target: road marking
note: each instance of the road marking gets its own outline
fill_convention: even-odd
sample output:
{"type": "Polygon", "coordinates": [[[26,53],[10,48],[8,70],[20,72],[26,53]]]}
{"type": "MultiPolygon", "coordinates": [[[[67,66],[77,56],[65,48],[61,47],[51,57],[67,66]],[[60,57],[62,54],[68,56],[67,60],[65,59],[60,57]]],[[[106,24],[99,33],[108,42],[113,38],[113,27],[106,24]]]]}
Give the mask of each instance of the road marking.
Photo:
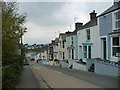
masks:
{"type": "Polygon", "coordinates": [[[57,73],[62,74],[62,73],[58,71],[52,70],[52,71],[57,73]]]}

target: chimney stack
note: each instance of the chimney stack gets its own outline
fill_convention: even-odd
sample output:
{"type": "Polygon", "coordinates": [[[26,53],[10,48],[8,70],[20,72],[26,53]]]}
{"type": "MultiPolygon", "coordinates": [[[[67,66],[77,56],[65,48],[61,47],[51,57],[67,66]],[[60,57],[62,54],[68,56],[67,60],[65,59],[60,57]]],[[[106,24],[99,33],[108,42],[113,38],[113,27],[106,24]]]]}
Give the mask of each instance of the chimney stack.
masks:
{"type": "Polygon", "coordinates": [[[97,12],[96,14],[94,9],[93,12],[90,13],[90,21],[94,20],[95,18],[96,20],[96,16],[97,12]]]}
{"type": "Polygon", "coordinates": [[[76,23],[75,24],[75,30],[76,30],[80,29],[83,25],[83,23],[78,22],[76,23]]]}

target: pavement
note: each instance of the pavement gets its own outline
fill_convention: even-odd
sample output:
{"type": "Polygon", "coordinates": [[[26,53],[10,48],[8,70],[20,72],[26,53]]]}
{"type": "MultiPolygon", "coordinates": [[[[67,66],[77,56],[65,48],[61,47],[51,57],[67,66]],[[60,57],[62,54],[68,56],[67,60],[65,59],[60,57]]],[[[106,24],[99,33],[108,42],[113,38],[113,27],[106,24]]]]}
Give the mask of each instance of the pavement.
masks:
{"type": "Polygon", "coordinates": [[[25,66],[24,65],[24,69],[21,74],[20,79],[20,80],[16,86],[16,88],[40,88],[40,84],[39,86],[38,82],[35,77],[29,65],[25,66]]]}

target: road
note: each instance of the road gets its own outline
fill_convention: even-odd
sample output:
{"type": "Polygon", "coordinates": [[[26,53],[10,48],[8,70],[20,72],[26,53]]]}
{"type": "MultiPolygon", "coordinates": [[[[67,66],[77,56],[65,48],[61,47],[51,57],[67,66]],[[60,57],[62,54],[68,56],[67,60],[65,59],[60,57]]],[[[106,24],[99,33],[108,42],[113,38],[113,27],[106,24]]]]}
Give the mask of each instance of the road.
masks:
{"type": "Polygon", "coordinates": [[[34,74],[37,78],[38,80],[40,75],[44,80],[45,80],[45,81],[49,87],[54,88],[118,88],[118,78],[114,77],[105,76],[96,74],[94,73],[84,71],[76,70],[65,68],[52,66],[44,65],[40,62],[38,63],[39,64],[35,63],[32,65],[31,66],[33,69],[34,74]],[[39,75],[37,75],[36,74],[39,74],[39,75]]]}

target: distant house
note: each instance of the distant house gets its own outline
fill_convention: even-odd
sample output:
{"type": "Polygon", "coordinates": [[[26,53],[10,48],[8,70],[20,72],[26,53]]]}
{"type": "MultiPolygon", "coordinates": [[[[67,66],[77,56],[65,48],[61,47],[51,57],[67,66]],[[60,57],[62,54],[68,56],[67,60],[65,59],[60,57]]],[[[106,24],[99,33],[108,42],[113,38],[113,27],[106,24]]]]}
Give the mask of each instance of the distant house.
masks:
{"type": "Polygon", "coordinates": [[[77,50],[78,48],[78,59],[80,59],[84,61],[85,62],[87,61],[85,60],[92,58],[96,58],[100,57],[100,43],[99,34],[99,30],[98,28],[96,15],[97,13],[96,14],[94,9],[93,12],[90,13],[90,21],[88,22],[84,25],[83,26],[82,28],[77,31],[77,35],[78,37],[77,42],[78,40],[78,45],[77,50]]]}
{"type": "Polygon", "coordinates": [[[82,26],[82,23],[75,23],[75,30],[72,32],[65,32],[67,33],[66,40],[67,54],[67,59],[70,60],[78,60],[78,50],[77,46],[78,42],[77,35],[78,28],[79,30],[82,26]]]}
{"type": "Polygon", "coordinates": [[[43,60],[48,60],[49,58],[48,45],[43,45],[40,50],[40,58],[43,60]]]}
{"type": "Polygon", "coordinates": [[[58,52],[57,50],[58,54],[58,59],[61,60],[65,60],[66,58],[66,34],[64,33],[60,33],[59,36],[58,41],[59,39],[58,46],[58,52]]]}
{"type": "Polygon", "coordinates": [[[118,2],[114,2],[114,5],[113,5],[109,8],[103,12],[103,13],[98,16],[98,22],[100,33],[100,42],[101,52],[101,56],[100,56],[102,59],[114,61],[118,61],[118,59],[120,56],[120,1],[118,2]]]}
{"type": "Polygon", "coordinates": [[[53,57],[54,61],[56,58],[58,60],[59,59],[58,56],[58,43],[59,41],[57,37],[53,43],[53,57]]]}

